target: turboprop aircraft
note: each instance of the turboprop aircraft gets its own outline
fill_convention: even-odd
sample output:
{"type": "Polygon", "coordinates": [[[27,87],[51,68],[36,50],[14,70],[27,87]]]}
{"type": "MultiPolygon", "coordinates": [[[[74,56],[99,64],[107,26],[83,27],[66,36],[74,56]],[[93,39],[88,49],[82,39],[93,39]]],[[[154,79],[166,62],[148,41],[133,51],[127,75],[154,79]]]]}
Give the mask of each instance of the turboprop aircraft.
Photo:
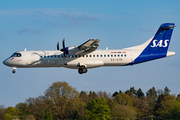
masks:
{"type": "Polygon", "coordinates": [[[173,23],[163,23],[159,28],[155,35],[143,44],[137,46],[121,49],[115,49],[97,50],[99,41],[101,40],[97,39],[90,39],[81,45],[77,46],[67,47],[65,47],[65,40],[62,41],[63,48],[59,50],[59,41],[57,45],[57,50],[49,51],[45,50],[37,51],[26,51],[26,50],[13,53],[10,57],[3,61],[3,64],[7,65],[13,69],[12,73],[15,73],[16,68],[23,68],[46,67],[64,67],[74,69],[78,69],[79,74],[81,74],[86,73],[88,68],[94,68],[104,66],[121,66],[132,65],[148,61],[175,55],[175,52],[169,52],[168,49],[170,42],[172,33],[175,26],[175,24],[173,23]]]}

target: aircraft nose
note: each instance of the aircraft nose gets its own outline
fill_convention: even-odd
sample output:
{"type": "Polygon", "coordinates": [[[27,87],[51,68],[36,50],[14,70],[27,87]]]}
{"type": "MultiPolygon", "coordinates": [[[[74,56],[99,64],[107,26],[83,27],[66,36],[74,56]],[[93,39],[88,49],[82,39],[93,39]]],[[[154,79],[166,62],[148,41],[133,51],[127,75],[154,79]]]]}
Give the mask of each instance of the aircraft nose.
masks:
{"type": "Polygon", "coordinates": [[[5,65],[7,65],[7,60],[4,60],[3,63],[5,65]]]}
{"type": "Polygon", "coordinates": [[[7,59],[3,61],[3,64],[7,66],[9,66],[9,59],[7,59]]]}

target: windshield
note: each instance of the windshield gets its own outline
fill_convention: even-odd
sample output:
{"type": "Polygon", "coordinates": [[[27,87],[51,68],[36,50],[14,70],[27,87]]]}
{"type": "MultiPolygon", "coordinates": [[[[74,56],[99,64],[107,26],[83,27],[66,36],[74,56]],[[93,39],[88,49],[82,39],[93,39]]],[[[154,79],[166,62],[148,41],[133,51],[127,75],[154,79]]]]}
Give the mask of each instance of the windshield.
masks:
{"type": "Polygon", "coordinates": [[[19,53],[14,53],[10,56],[13,57],[20,57],[23,56],[19,53]]]}

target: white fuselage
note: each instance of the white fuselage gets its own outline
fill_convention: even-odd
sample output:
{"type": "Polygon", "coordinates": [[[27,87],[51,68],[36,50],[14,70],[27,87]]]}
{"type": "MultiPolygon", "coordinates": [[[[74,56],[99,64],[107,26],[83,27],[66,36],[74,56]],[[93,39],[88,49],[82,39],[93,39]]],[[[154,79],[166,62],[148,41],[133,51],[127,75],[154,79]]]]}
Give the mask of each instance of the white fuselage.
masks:
{"type": "Polygon", "coordinates": [[[135,56],[131,50],[123,49],[121,50],[97,50],[88,54],[82,55],[66,55],[64,58],[62,52],[57,50],[53,51],[22,51],[16,52],[21,54],[21,57],[10,57],[7,59],[5,64],[11,67],[23,68],[34,67],[65,67],[69,68],[78,69],[78,65],[82,66],[83,65],[87,68],[92,68],[104,66],[123,66],[128,64],[134,60],[134,56],[135,56]]]}

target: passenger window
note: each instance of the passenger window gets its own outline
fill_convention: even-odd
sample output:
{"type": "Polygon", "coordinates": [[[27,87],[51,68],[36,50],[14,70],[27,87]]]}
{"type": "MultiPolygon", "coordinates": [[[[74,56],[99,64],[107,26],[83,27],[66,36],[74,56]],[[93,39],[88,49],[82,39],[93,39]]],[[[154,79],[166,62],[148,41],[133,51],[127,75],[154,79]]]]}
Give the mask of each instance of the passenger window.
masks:
{"type": "Polygon", "coordinates": [[[84,55],[81,56],[84,57],[84,55]]]}
{"type": "Polygon", "coordinates": [[[92,56],[95,57],[95,55],[92,56]]]}
{"type": "Polygon", "coordinates": [[[103,56],[106,57],[106,55],[103,56]]]}
{"type": "Polygon", "coordinates": [[[113,56],[116,57],[116,55],[113,56]]]}
{"type": "Polygon", "coordinates": [[[121,57],[123,57],[123,54],[121,54],[121,57]]]}
{"type": "Polygon", "coordinates": [[[74,56],[77,58],[77,55],[74,56]]]}
{"type": "Polygon", "coordinates": [[[99,57],[99,55],[96,56],[99,57]]]}
{"type": "Polygon", "coordinates": [[[120,57],[119,53],[118,56],[119,57],[120,57]]]}
{"type": "Polygon", "coordinates": [[[43,57],[46,58],[46,56],[43,57]]]}
{"type": "Polygon", "coordinates": [[[91,57],[91,55],[88,56],[91,57]]]}
{"type": "Polygon", "coordinates": [[[101,56],[102,58],[102,55],[101,56]]]}
{"type": "Polygon", "coordinates": [[[53,55],[50,57],[53,58],[53,55]]]}
{"type": "Polygon", "coordinates": [[[109,58],[109,55],[108,56],[109,58]]]}
{"type": "Polygon", "coordinates": [[[81,57],[81,55],[78,56],[81,57]]]}
{"type": "Polygon", "coordinates": [[[113,57],[113,55],[110,56],[113,57]]]}
{"type": "Polygon", "coordinates": [[[126,57],[126,54],[123,56],[126,57]]]}

